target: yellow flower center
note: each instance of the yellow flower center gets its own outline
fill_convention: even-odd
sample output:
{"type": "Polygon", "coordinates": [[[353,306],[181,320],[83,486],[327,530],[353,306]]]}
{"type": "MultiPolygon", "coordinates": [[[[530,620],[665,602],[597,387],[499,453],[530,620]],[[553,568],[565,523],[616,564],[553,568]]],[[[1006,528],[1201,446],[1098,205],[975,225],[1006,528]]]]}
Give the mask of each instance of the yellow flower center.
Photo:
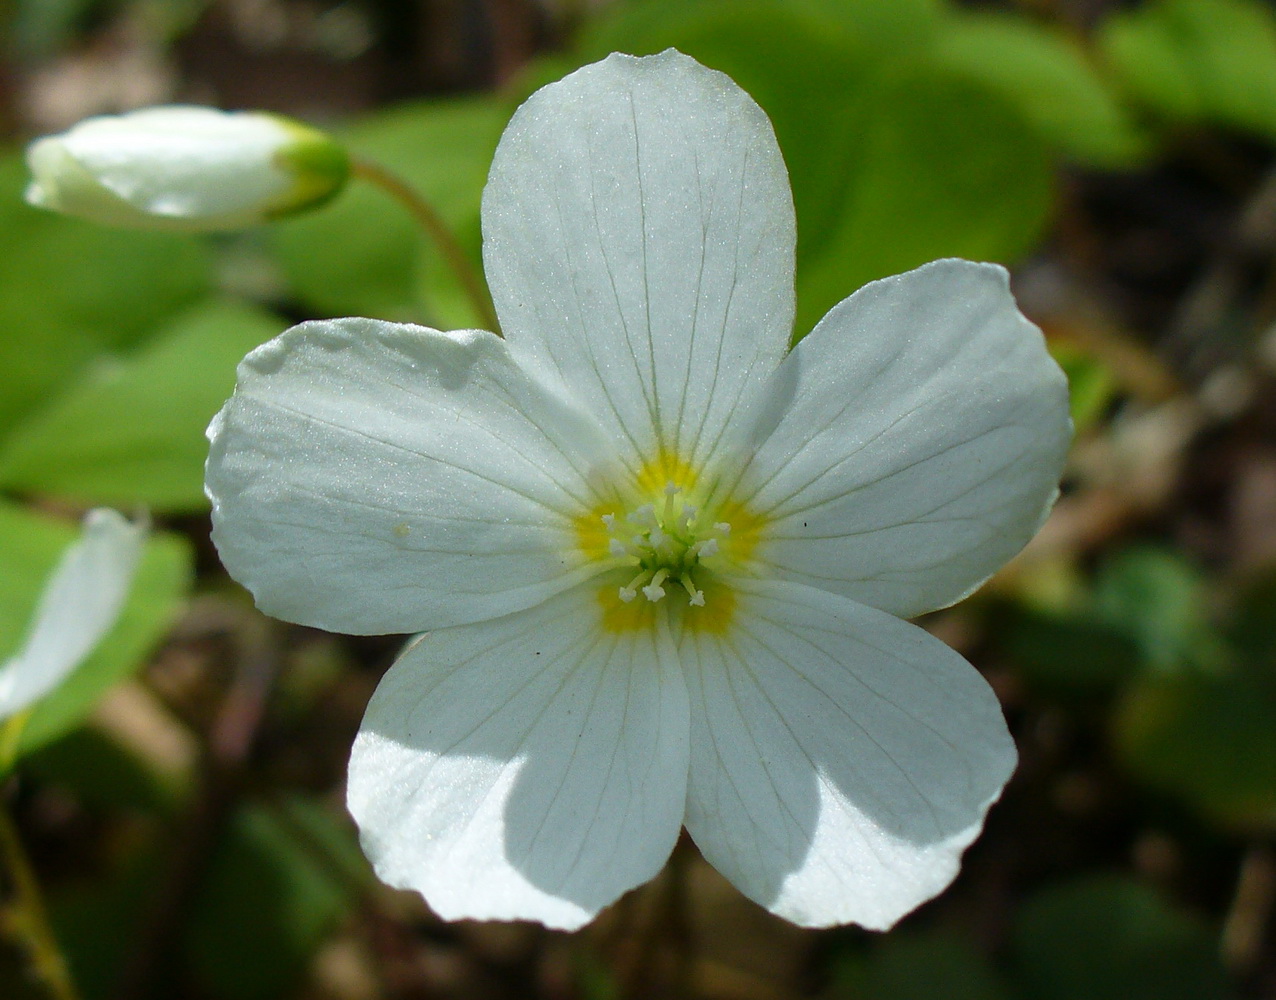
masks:
{"type": "Polygon", "coordinates": [[[578,544],[586,558],[610,570],[601,580],[598,597],[604,628],[618,633],[652,625],[656,614],[667,609],[675,613],[682,627],[721,632],[731,623],[736,601],[730,582],[732,575],[749,572],[749,562],[759,538],[761,521],[742,505],[725,498],[717,480],[701,478],[683,462],[663,457],[645,466],[626,486],[603,493],[610,496],[575,521],[578,544]]]}

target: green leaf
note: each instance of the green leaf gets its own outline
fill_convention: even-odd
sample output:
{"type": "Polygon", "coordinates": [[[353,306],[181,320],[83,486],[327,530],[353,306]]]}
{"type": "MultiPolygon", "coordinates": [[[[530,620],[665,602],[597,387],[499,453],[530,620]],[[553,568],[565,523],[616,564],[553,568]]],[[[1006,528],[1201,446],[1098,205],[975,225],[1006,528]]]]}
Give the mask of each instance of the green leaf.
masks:
{"type": "MultiPolygon", "coordinates": [[[[943,0],[807,0],[787,0],[796,10],[812,14],[819,14],[842,27],[885,60],[892,60],[902,51],[921,45],[930,40],[942,28],[942,16],[947,8],[943,0]]],[[[736,0],[718,0],[730,6],[736,0]]]]}
{"type": "MultiPolygon", "coordinates": [[[[348,910],[352,900],[340,881],[330,873],[326,857],[309,848],[288,823],[266,807],[251,806],[240,809],[215,855],[186,933],[186,952],[194,972],[213,995],[224,1000],[270,1000],[292,994],[315,951],[348,910]]],[[[328,816],[329,827],[337,824],[328,816]]]]}
{"type": "Polygon", "coordinates": [[[997,624],[993,634],[1020,671],[1032,684],[1054,695],[1110,695],[1137,673],[1140,660],[1138,648],[1124,633],[1089,613],[1055,613],[1014,606],[997,624]]]}
{"type": "MultiPolygon", "coordinates": [[[[288,279],[308,307],[322,315],[369,315],[392,320],[437,321],[433,304],[422,300],[428,272],[443,271],[443,265],[403,206],[358,177],[333,204],[304,217],[281,224],[272,230],[273,244],[288,279]]],[[[340,134],[355,157],[370,160],[395,172],[419,191],[450,226],[470,225],[477,216],[481,193],[496,143],[511,110],[495,97],[408,104],[364,119],[340,134]]],[[[470,241],[474,267],[480,269],[477,242],[470,241]]],[[[439,274],[439,281],[452,282],[449,274],[439,274]]]]}
{"type": "Polygon", "coordinates": [[[858,119],[828,138],[828,143],[847,142],[844,200],[826,244],[799,257],[799,333],[805,333],[826,311],[860,285],[948,255],[1011,264],[1036,245],[1046,227],[1052,204],[1052,169],[1042,142],[1003,101],[976,85],[959,83],[941,73],[918,70],[882,77],[865,96],[858,119]]]}
{"type": "Polygon", "coordinates": [[[1131,165],[1149,150],[1123,108],[1093,68],[1081,48],[1062,33],[1007,13],[954,12],[935,39],[935,59],[958,77],[984,85],[1018,109],[1046,141],[1066,155],[1082,163],[1108,168],[1131,165]]]}
{"type": "Polygon", "coordinates": [[[208,451],[203,430],[234,388],[235,367],[247,352],[283,330],[287,323],[271,314],[242,304],[209,303],[174,320],[142,348],[121,359],[103,359],[42,410],[20,425],[0,446],[0,484],[10,489],[67,497],[80,502],[126,507],[144,505],[163,512],[203,510],[203,465],[208,451]]]}
{"type": "Polygon", "coordinates": [[[1114,876],[1090,876],[1041,891],[1021,908],[1013,942],[1026,1000],[1221,1000],[1228,995],[1212,937],[1193,917],[1168,906],[1151,890],[1132,880],[1114,876]]]}
{"type": "Polygon", "coordinates": [[[941,930],[924,932],[900,932],[879,938],[867,954],[844,961],[835,973],[831,997],[867,1000],[1005,1000],[1009,995],[992,966],[961,936],[941,930]]]}
{"type": "MultiPolygon", "coordinates": [[[[70,731],[90,712],[99,697],[111,686],[136,671],[155,644],[163,637],[183,602],[192,580],[192,554],[183,538],[155,533],[148,541],[128,599],[117,624],[99,646],[63,684],[37,703],[22,732],[18,753],[29,752],[70,731]]],[[[0,502],[0,660],[12,654],[22,643],[46,581],[65,549],[79,536],[76,525],[38,515],[12,503],[0,502]]]]}
{"type": "MultiPolygon", "coordinates": [[[[647,55],[689,38],[709,38],[721,29],[729,29],[736,16],[748,20],[769,17],[818,27],[820,34],[841,46],[852,45],[861,50],[863,58],[895,62],[899,54],[927,43],[938,29],[945,8],[941,0],[728,0],[635,0],[616,4],[587,23],[578,44],[585,62],[597,60],[616,50],[636,55],[647,55]]],[[[801,72],[804,68],[801,63],[776,67],[782,72],[801,72]]]]}
{"type": "Polygon", "coordinates": [[[1276,13],[1258,0],[1161,0],[1110,19],[1099,32],[1100,49],[1131,94],[1167,120],[1212,120],[1276,138],[1276,13]]]}
{"type": "Polygon", "coordinates": [[[1189,65],[1188,55],[1178,43],[1171,25],[1150,6],[1133,11],[1120,11],[1109,17],[1100,27],[1096,36],[1096,44],[1119,84],[1130,96],[1169,121],[1198,119],[1204,116],[1205,102],[1189,65]]]}
{"type": "Polygon", "coordinates": [[[1070,410],[1076,434],[1080,436],[1098,422],[1116,397],[1118,382],[1110,367],[1102,360],[1079,346],[1063,342],[1050,342],[1050,352],[1067,376],[1070,393],[1070,410]]]}
{"type": "Polygon", "coordinates": [[[1253,669],[1276,672],[1276,563],[1247,580],[1240,594],[1233,620],[1228,631],[1229,638],[1253,669]]]}
{"type": "Polygon", "coordinates": [[[33,777],[43,785],[51,785],[92,807],[151,813],[171,813],[185,790],[129,748],[92,725],[77,728],[26,757],[22,767],[24,777],[33,777]]]}
{"type": "Polygon", "coordinates": [[[1198,570],[1176,552],[1149,546],[1134,546],[1109,557],[1099,569],[1093,596],[1094,615],[1131,638],[1138,648],[1146,670],[1166,674],[1187,670],[1214,670],[1227,659],[1222,637],[1214,628],[1207,613],[1207,584],[1198,570]]]}
{"type": "Polygon", "coordinates": [[[164,234],[127,232],[108,229],[27,206],[21,199],[28,178],[22,157],[13,153],[0,156],[0,230],[5,236],[5,252],[0,257],[0,410],[1,433],[101,350],[121,348],[137,341],[163,321],[209,293],[212,267],[206,245],[194,238],[164,234]]]}
{"type": "Polygon", "coordinates": [[[1276,676],[1268,666],[1261,670],[1232,672],[1221,676],[1184,676],[1147,679],[1130,692],[1115,720],[1118,749],[1127,768],[1142,781],[1187,803],[1211,817],[1240,827],[1276,828],[1276,676]]]}

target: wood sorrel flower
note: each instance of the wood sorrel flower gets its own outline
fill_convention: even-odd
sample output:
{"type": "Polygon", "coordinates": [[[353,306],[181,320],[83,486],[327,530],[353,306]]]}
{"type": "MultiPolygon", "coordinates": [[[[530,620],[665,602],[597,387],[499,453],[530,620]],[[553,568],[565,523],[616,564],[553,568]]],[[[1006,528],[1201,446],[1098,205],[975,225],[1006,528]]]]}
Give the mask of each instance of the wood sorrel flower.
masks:
{"type": "Polygon", "coordinates": [[[82,537],[67,549],[44,589],[23,647],[0,667],[0,721],[18,714],[62,683],[110,631],[120,615],[138,563],[147,530],[144,523],[132,523],[110,509],[94,509],[85,518],[82,537]]]}
{"type": "Polygon", "coordinates": [[[233,397],[211,425],[207,483],[220,555],[268,614],[350,634],[431,630],[406,649],[373,696],[351,757],[348,801],[376,870],[390,884],[419,890],[443,917],[528,918],[572,928],[660,870],[684,824],[708,860],[750,897],[797,924],[887,926],[947,885],[1015,764],[1015,751],[991,689],[959,655],[902,618],[950,604],[972,591],[1030,538],[1050,507],[1070,434],[1064,379],[1035,328],[1017,312],[1002,268],[948,259],[866,287],[839,305],[791,352],[795,223],[785,168],[766,116],[732,81],[673,51],[643,59],[614,55],[538,92],[514,116],[497,150],[483,202],[485,268],[507,338],[354,319],[302,324],[247,357],[233,397]]]}
{"type": "Polygon", "coordinates": [[[31,204],[113,226],[186,231],[214,231],[242,228],[312,208],[332,198],[345,184],[350,168],[345,150],[331,136],[293,120],[263,112],[227,112],[196,106],[162,106],[119,115],[88,118],[65,133],[38,139],[27,149],[27,162],[33,178],[24,195],[31,204]]]}

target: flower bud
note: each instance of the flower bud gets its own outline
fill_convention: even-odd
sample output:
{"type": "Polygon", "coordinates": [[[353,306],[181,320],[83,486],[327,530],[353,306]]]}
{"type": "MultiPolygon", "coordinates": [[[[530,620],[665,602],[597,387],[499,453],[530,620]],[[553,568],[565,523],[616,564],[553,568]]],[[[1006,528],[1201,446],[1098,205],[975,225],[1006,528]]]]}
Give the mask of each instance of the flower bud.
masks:
{"type": "Polygon", "coordinates": [[[186,231],[215,231],[242,228],[312,208],[334,197],[349,176],[347,151],[330,136],[299,122],[264,112],[227,112],[195,106],[162,106],[121,115],[88,118],[66,132],[34,141],[27,150],[27,162],[33,178],[24,195],[29,203],[104,224],[124,227],[186,231]]]}

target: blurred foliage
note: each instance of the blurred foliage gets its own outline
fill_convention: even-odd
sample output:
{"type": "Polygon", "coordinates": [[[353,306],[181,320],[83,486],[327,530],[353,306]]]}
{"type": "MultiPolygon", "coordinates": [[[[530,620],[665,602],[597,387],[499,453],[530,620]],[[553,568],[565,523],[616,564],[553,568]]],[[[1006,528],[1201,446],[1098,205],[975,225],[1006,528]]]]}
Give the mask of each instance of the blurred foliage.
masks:
{"type": "MultiPolygon", "coordinates": [[[[17,147],[0,156],[0,583],[0,653],[19,644],[43,582],[87,506],[147,507],[161,519],[120,625],[68,683],[40,704],[26,726],[12,801],[50,883],[54,917],[87,1000],[115,998],[128,975],[148,976],[152,995],[220,1000],[357,1000],[388,996],[615,997],[694,995],[852,1000],[1217,1000],[1276,996],[1270,885],[1264,913],[1248,859],[1270,857],[1276,825],[1276,548],[1265,534],[1276,515],[1272,375],[1259,356],[1276,316],[1276,222],[1254,237],[1276,141],[1276,13],[1262,0],[1146,0],[1136,3],[958,3],[951,0],[648,0],[536,7],[525,36],[555,41],[534,55],[497,31],[516,4],[293,3],[289,0],[19,0],[0,11],[13,70],[92,65],[103,31],[147,39],[184,94],[217,93],[197,69],[223,60],[246,67],[299,24],[309,33],[268,80],[282,96],[333,25],[365,24],[374,37],[369,52],[327,66],[335,85],[313,107],[362,108],[335,127],[355,153],[392,169],[425,194],[479,266],[481,188],[504,122],[529,90],[615,49],[643,55],[674,46],[733,76],[770,114],[791,175],[799,225],[798,337],[856,285],[948,254],[1023,266],[1022,291],[1070,379],[1078,445],[1058,513],[1038,546],[983,594],[935,620],[990,675],[1006,704],[1024,761],[955,888],[888,935],[795,933],[729,893],[723,904],[693,861],[688,918],[665,919],[659,882],[572,939],[515,928],[449,927],[375,884],[337,801],[350,738],[392,641],[334,640],[284,628],[259,645],[245,600],[215,568],[201,487],[205,425],[232,388],[236,361],[294,320],[352,313],[459,328],[477,323],[445,263],[398,205],[364,184],[316,213],[246,237],[206,239],[109,231],[28,208],[17,147]],[[496,51],[521,70],[502,87],[383,105],[340,89],[379,59],[399,95],[427,37],[470,39],[486,24],[492,45],[456,48],[456,61],[496,51]],[[242,758],[226,757],[219,711],[243,697],[233,665],[262,661],[278,676],[242,758]],[[1216,304],[1203,326],[1222,374],[1244,374],[1252,390],[1213,410],[1210,375],[1180,370],[1174,342],[1203,302],[1216,304]],[[124,719],[87,718],[109,686],[138,677],[124,719]],[[254,15],[266,24],[252,44],[227,42],[254,15]],[[1168,221],[1135,232],[1140,212],[1168,221]]],[[[15,954],[0,953],[0,997],[40,997],[15,954]]]]}
{"type": "Polygon", "coordinates": [[[162,512],[200,510],[205,504],[201,467],[206,454],[205,428],[233,389],[235,365],[251,350],[284,330],[288,323],[258,308],[231,302],[208,302],[160,326],[145,344],[124,356],[102,359],[64,388],[6,438],[0,438],[0,485],[16,491],[52,494],[83,502],[130,507],[141,504],[162,512]]]}
{"type": "Polygon", "coordinates": [[[1166,905],[1148,888],[1121,877],[1096,875],[1043,890],[1023,905],[1013,940],[1025,998],[1033,1000],[1073,1000],[1082,996],[1094,1000],[1223,1000],[1228,994],[1211,933],[1196,920],[1166,905]]]}

